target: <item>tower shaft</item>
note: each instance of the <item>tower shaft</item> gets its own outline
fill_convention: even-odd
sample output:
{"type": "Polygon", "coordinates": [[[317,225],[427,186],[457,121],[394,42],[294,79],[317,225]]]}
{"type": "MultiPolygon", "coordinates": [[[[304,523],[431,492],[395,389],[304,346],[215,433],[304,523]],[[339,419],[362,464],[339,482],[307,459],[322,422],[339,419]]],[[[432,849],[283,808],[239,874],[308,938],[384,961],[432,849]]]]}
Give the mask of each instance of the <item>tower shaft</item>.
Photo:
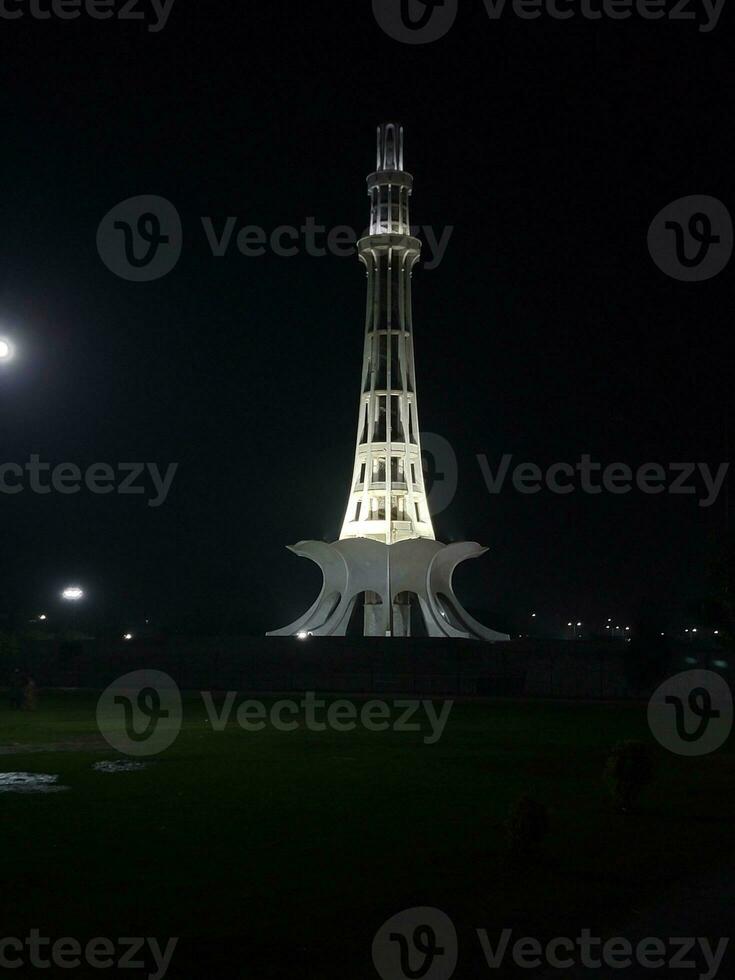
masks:
{"type": "Polygon", "coordinates": [[[340,539],[367,538],[389,544],[411,538],[435,538],[427,501],[422,470],[414,358],[411,292],[412,270],[420,255],[421,242],[411,235],[409,205],[413,179],[403,168],[403,129],[391,123],[378,127],[377,170],[367,178],[371,210],[369,235],[358,242],[358,254],[367,271],[367,300],[362,378],[355,460],[351,487],[340,539]]]}

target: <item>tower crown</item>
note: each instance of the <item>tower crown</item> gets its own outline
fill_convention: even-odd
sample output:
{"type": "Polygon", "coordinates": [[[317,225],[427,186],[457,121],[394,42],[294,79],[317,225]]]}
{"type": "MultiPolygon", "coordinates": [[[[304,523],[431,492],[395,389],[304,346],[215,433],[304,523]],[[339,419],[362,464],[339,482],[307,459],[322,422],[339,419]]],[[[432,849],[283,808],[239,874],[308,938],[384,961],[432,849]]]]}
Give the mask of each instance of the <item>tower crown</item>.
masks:
{"type": "Polygon", "coordinates": [[[377,170],[367,177],[368,193],[371,203],[370,235],[394,234],[410,236],[409,199],[412,191],[413,179],[411,175],[404,171],[404,130],[401,124],[393,122],[380,124],[377,130],[377,170]]]}
{"type": "Polygon", "coordinates": [[[404,135],[403,126],[395,122],[388,122],[380,125],[377,130],[377,172],[396,171],[403,171],[404,163],[404,135]]]}

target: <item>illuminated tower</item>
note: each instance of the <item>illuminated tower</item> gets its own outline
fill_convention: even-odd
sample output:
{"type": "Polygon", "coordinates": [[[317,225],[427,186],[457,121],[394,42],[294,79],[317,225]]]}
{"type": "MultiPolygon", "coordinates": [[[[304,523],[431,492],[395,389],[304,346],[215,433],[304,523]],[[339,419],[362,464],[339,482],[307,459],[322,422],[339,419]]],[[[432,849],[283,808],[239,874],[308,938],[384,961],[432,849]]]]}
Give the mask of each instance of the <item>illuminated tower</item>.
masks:
{"type": "Polygon", "coordinates": [[[485,627],[466,612],[453,592],[452,577],[457,564],[487,551],[475,542],[439,543],[435,539],[423,478],[418,420],[411,306],[411,278],[422,244],[410,234],[409,205],[413,179],[403,168],[403,128],[390,122],[378,128],[377,170],[368,177],[371,216],[369,234],[358,242],[358,254],[367,271],[367,306],[357,441],[347,509],[338,542],[301,541],[290,550],[319,564],[323,575],[322,591],[307,612],[288,626],[268,634],[287,636],[345,635],[360,601],[362,633],[371,636],[407,637],[418,631],[430,636],[504,641],[510,637],[485,627]]]}
{"type": "Polygon", "coordinates": [[[367,270],[367,306],[357,441],[351,489],[340,539],[364,537],[390,544],[410,538],[434,538],[422,471],[414,361],[411,286],[413,269],[420,256],[421,242],[410,234],[409,202],[414,178],[403,169],[403,127],[390,123],[378,127],[377,168],[367,179],[371,207],[369,235],[358,242],[358,253],[367,270]]]}

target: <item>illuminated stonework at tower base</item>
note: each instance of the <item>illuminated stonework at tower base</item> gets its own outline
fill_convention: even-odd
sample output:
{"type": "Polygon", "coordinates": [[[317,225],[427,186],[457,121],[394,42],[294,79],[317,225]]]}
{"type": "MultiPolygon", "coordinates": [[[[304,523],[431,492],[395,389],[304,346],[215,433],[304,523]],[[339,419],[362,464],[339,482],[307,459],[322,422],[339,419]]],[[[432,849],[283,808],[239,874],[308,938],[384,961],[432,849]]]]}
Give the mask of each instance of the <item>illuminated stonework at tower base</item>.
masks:
{"type": "Polygon", "coordinates": [[[364,609],[364,636],[411,636],[412,597],[429,636],[505,641],[509,636],[489,629],[472,618],[459,604],[452,589],[452,575],[457,565],[466,559],[482,555],[487,549],[474,542],[464,542],[447,545],[427,539],[406,540],[390,545],[364,538],[341,540],[332,544],[315,541],[305,541],[291,547],[291,551],[318,564],[323,574],[322,591],[313,606],[300,618],[288,626],[268,635],[345,635],[359,597],[364,593],[366,597],[364,609]]]}
{"type": "Polygon", "coordinates": [[[510,637],[482,626],[463,609],[452,591],[452,575],[458,563],[487,551],[474,541],[447,545],[436,542],[424,484],[419,431],[411,295],[412,272],[420,254],[421,242],[410,234],[409,203],[414,180],[403,168],[403,128],[391,122],[378,128],[377,170],[368,177],[371,214],[369,234],[358,242],[358,254],[366,269],[368,292],[356,445],[351,485],[339,542],[303,541],[289,549],[321,566],[324,581],[319,598],[305,614],[289,626],[268,635],[345,635],[358,602],[362,607],[362,629],[365,636],[409,636],[418,631],[432,636],[504,641],[510,637]]]}

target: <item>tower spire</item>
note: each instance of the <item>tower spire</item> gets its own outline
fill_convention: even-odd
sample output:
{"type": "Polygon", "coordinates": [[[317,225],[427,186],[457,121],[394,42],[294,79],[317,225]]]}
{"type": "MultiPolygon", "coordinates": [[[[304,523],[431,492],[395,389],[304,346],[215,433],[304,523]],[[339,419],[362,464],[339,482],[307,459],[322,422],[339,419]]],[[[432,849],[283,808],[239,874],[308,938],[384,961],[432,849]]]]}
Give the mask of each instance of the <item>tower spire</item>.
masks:
{"type": "Polygon", "coordinates": [[[379,124],[377,131],[377,160],[376,171],[403,171],[404,167],[403,160],[403,151],[404,135],[403,126],[395,122],[379,124]]]}
{"type": "Polygon", "coordinates": [[[366,178],[371,209],[369,234],[358,243],[358,254],[367,271],[367,303],[361,391],[353,477],[340,539],[366,537],[389,544],[412,538],[435,538],[427,501],[422,470],[414,360],[411,290],[412,270],[420,255],[421,242],[411,235],[409,209],[413,178],[403,170],[403,126],[392,122],[377,127],[377,170],[366,178]]]}

